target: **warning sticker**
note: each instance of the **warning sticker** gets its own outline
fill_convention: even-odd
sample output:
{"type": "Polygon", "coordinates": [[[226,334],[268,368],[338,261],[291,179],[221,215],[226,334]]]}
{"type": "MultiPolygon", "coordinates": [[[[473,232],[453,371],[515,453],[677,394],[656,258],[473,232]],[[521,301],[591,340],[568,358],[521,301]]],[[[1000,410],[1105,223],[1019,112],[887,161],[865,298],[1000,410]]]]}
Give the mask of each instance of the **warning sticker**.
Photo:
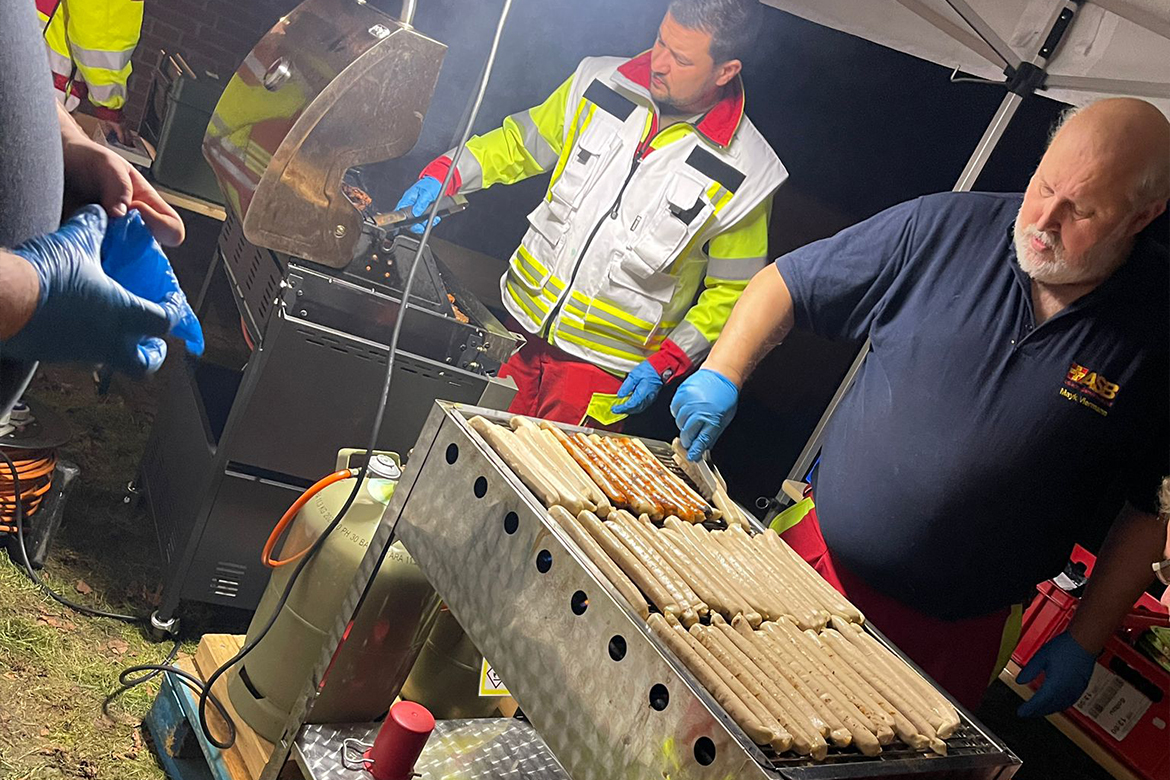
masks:
{"type": "Polygon", "coordinates": [[[1088,688],[1074,707],[1117,740],[1122,741],[1140,720],[1152,703],[1150,699],[1101,664],[1096,664],[1088,688]]]}
{"type": "Polygon", "coordinates": [[[482,661],[479,688],[479,697],[505,697],[511,695],[497,672],[492,668],[485,658],[482,661]]]}

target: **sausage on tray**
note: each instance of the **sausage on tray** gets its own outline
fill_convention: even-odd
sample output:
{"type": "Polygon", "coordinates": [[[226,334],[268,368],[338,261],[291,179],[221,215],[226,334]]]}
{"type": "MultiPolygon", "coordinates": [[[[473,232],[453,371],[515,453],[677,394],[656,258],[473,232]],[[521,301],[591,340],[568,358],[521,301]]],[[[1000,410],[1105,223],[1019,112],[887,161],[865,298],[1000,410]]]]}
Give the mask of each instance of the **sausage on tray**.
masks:
{"type": "Polygon", "coordinates": [[[745,619],[738,617],[732,621],[732,627],[738,634],[755,647],[792,686],[815,713],[826,723],[829,730],[828,735],[835,744],[852,743],[852,734],[833,708],[820,698],[819,694],[808,682],[802,666],[793,661],[786,652],[781,652],[765,635],[762,631],[753,630],[745,619]]]}
{"type": "Polygon", "coordinates": [[[731,629],[724,622],[721,627],[714,625],[706,630],[706,636],[701,641],[718,644],[725,654],[725,663],[734,664],[732,668],[733,673],[747,675],[740,680],[755,694],[792,736],[792,747],[797,753],[822,758],[827,754],[827,744],[810,719],[782,688],[779,682],[772,679],[732,642],[723,632],[723,628],[731,629]],[[762,689],[763,693],[758,693],[752,688],[762,689]]]}
{"type": "Polygon", "coordinates": [[[683,611],[667,592],[665,588],[629,550],[621,540],[593,514],[584,510],[576,518],[606,553],[628,576],[662,613],[675,615],[683,611]]]}
{"type": "Polygon", "coordinates": [[[611,520],[604,524],[625,547],[632,557],[647,570],[668,596],[670,604],[677,605],[677,613],[680,620],[686,626],[692,625],[699,619],[686,596],[678,587],[673,576],[673,571],[668,571],[660,557],[645,544],[628,527],[611,520]]]}
{"type": "Polygon", "coordinates": [[[589,509],[603,518],[609,515],[609,503],[601,490],[572,460],[551,434],[537,426],[533,421],[525,417],[514,416],[511,421],[512,426],[518,435],[543,456],[551,469],[569,486],[580,495],[585,503],[584,508],[589,509]]]}
{"type": "Polygon", "coordinates": [[[853,736],[854,745],[865,755],[871,756],[880,754],[881,746],[874,732],[874,727],[867,717],[859,711],[840,689],[836,682],[826,677],[774,622],[764,623],[765,638],[770,639],[775,647],[788,654],[791,661],[801,667],[808,683],[818,695],[838,717],[853,736]]]}
{"type": "Polygon", "coordinates": [[[724,709],[727,713],[743,730],[751,740],[757,744],[769,744],[777,736],[774,732],[766,728],[729,687],[723,681],[719,675],[666,621],[662,615],[652,613],[647,622],[653,631],[724,709]]]}
{"type": "Polygon", "coordinates": [[[544,423],[543,430],[553,436],[575,463],[583,469],[588,476],[601,490],[611,503],[617,505],[627,503],[628,497],[617,488],[575,441],[558,428],[548,423],[544,423]]]}
{"type": "MultiPolygon", "coordinates": [[[[779,753],[794,747],[795,738],[782,720],[787,714],[781,706],[755,677],[737,662],[717,638],[715,630],[707,626],[695,625],[690,628],[690,633],[742,687],[746,693],[744,701],[751,708],[758,708],[759,713],[772,719],[776,724],[779,741],[771,743],[779,753]]],[[[806,744],[808,753],[812,752],[811,744],[806,744]]]]}
{"type": "Polygon", "coordinates": [[[627,510],[617,510],[613,516],[619,524],[625,527],[642,541],[656,557],[665,572],[671,579],[673,588],[681,594],[700,619],[707,616],[709,609],[708,605],[700,599],[680,571],[680,564],[672,559],[659,542],[660,533],[644,514],[640,519],[634,518],[627,510]]]}
{"type": "Polygon", "coordinates": [[[627,500],[623,502],[624,506],[637,514],[645,513],[658,518],[663,516],[661,507],[656,507],[633,481],[616,466],[605,450],[589,437],[577,432],[573,438],[582,450],[606,476],[614,484],[625,494],[627,500]]]}
{"type": "Polygon", "coordinates": [[[542,467],[542,473],[557,489],[561,496],[571,500],[575,506],[566,505],[567,509],[578,511],[585,509],[596,511],[597,507],[589,498],[587,492],[568,475],[545,449],[538,435],[538,429],[526,427],[519,428],[511,433],[518,439],[521,447],[527,448],[528,455],[542,467]]]}
{"type": "Polygon", "coordinates": [[[709,583],[721,591],[723,601],[729,608],[728,619],[734,618],[738,614],[744,616],[753,627],[761,624],[762,617],[732,582],[731,578],[695,537],[691,533],[691,526],[676,518],[672,517],[666,520],[666,527],[675,534],[674,540],[689,551],[693,559],[704,572],[709,583]]]}
{"type": "Polygon", "coordinates": [[[629,578],[589,534],[575,517],[561,506],[550,507],[550,514],[566,531],[581,550],[598,568],[604,576],[626,600],[641,618],[646,619],[649,614],[649,609],[645,598],[629,578]]]}
{"type": "Polygon", "coordinates": [[[511,435],[511,431],[495,424],[480,416],[475,416],[468,421],[470,426],[483,437],[496,453],[504,460],[507,465],[546,507],[560,504],[564,501],[556,488],[541,472],[539,466],[531,461],[526,454],[513,445],[513,440],[505,438],[504,433],[511,435]]]}
{"type": "Polygon", "coordinates": [[[659,485],[649,478],[637,464],[633,462],[625,452],[612,438],[594,435],[589,438],[607,455],[616,470],[620,471],[627,480],[636,487],[638,493],[647,499],[652,511],[645,512],[655,521],[660,521],[668,514],[674,514],[678,511],[664,495],[659,485]]]}

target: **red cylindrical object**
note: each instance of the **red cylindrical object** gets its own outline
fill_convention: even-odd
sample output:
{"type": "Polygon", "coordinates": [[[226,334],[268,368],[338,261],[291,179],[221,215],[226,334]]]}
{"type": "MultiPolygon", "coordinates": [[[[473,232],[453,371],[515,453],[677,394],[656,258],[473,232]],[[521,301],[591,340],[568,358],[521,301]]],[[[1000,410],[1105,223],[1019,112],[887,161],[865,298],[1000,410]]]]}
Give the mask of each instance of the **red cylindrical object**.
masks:
{"type": "Polygon", "coordinates": [[[424,707],[414,702],[400,701],[391,708],[372,746],[363,756],[371,761],[365,767],[376,780],[410,780],[414,773],[414,766],[435,726],[434,716],[424,707]]]}

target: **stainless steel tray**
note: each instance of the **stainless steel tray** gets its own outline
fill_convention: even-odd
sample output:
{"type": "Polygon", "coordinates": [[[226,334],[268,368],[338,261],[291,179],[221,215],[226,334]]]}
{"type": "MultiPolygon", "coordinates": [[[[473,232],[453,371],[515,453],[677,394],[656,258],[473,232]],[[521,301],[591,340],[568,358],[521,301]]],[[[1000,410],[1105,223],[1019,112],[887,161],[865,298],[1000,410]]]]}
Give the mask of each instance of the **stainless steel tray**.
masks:
{"type": "MultiPolygon", "coordinates": [[[[960,709],[964,722],[945,757],[893,750],[874,760],[843,752],[820,764],[805,759],[769,756],[754,745],[705,690],[659,641],[547,514],[542,505],[466,421],[476,414],[504,423],[509,416],[489,410],[438,402],[424,427],[404,478],[381,524],[392,526],[472,639],[502,677],[545,742],[575,780],[612,780],[616,778],[806,778],[885,777],[1010,778],[1021,763],[1008,749],[960,709]]],[[[670,451],[663,442],[647,442],[658,453],[670,451]]]]}
{"type": "MultiPolygon", "coordinates": [[[[435,729],[415,766],[415,770],[423,780],[571,780],[530,724],[514,719],[488,718],[484,719],[437,721],[435,729]]],[[[293,753],[296,761],[308,780],[368,780],[372,776],[354,762],[343,760],[343,752],[349,740],[372,745],[381,723],[338,725],[317,724],[305,726],[297,738],[293,753]]]]}

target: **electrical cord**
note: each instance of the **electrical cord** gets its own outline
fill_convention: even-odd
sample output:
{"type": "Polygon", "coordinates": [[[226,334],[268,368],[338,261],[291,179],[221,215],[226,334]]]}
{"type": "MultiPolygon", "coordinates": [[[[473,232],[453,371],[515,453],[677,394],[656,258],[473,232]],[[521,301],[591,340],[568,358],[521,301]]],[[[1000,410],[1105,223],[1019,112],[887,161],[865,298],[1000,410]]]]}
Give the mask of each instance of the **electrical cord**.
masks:
{"type": "MultiPolygon", "coordinates": [[[[53,600],[79,613],[95,617],[102,617],[133,624],[148,622],[148,617],[129,615],[106,611],[75,603],[52,589],[44,582],[31,564],[24,538],[24,506],[22,501],[18,500],[14,502],[14,515],[17,543],[21,558],[21,563],[26,574],[32,582],[53,600]]],[[[21,478],[18,467],[4,449],[0,447],[0,457],[8,467],[12,482],[14,495],[22,495],[21,478]]]]}
{"type": "MultiPolygon", "coordinates": [[[[354,486],[339,512],[299,560],[275,608],[261,631],[204,681],[192,674],[173,665],[182,643],[176,635],[174,646],[162,664],[137,665],[123,670],[119,677],[119,687],[103,701],[103,711],[121,694],[152,679],[163,672],[170,672],[198,694],[198,710],[201,728],[209,743],[222,750],[229,749],[235,742],[236,728],[225,707],[211,691],[215,682],[233,666],[243,660],[267,635],[286,604],[301,573],[347,514],[358,495],[367,473],[370,458],[376,448],[390,392],[398,344],[406,312],[410,305],[410,296],[423,253],[429,241],[441,200],[437,198],[431,206],[424,231],[417,247],[403,291],[390,342],[384,381],[363,463],[356,475],[354,486]],[[228,737],[224,741],[211,734],[206,711],[210,701],[227,725],[228,737]]],[[[491,46],[464,132],[442,183],[440,192],[446,192],[473,128],[484,98],[512,0],[504,0],[491,46]]],[[[21,502],[17,500],[15,513],[18,544],[26,572],[32,581],[54,600],[83,614],[113,619],[134,624],[149,623],[149,617],[125,615],[91,608],[72,602],[54,591],[43,582],[30,564],[23,538],[23,515],[21,502]]],[[[0,456],[7,464],[12,476],[15,496],[21,495],[19,471],[11,458],[0,448],[0,456]]]]}
{"type": "MultiPolygon", "coordinates": [[[[202,685],[198,705],[200,724],[204,735],[211,744],[222,750],[230,748],[236,736],[233,727],[228,741],[221,741],[210,733],[206,711],[212,688],[216,681],[232,667],[241,661],[259,644],[272,628],[287,603],[301,573],[325,543],[327,539],[345,517],[358,495],[367,473],[370,459],[376,448],[390,392],[397,349],[403,323],[410,304],[410,296],[424,250],[428,243],[442,199],[437,197],[430,207],[425,228],[414,255],[409,274],[403,288],[399,309],[396,315],[388,355],[383,384],[363,463],[355,479],[354,486],[338,513],[299,560],[278,602],[262,629],[231,658],[213,672],[202,685]]],[[[445,192],[452,178],[459,159],[470,136],[482,104],[512,0],[504,0],[492,43],[465,130],[441,185],[440,192],[445,192]]]]}
{"type": "MultiPolygon", "coordinates": [[[[25,514],[23,502],[18,500],[14,504],[14,518],[17,541],[25,573],[43,592],[55,601],[80,613],[95,617],[102,617],[132,624],[149,624],[149,617],[127,615],[105,611],[74,603],[51,589],[39,576],[30,561],[24,539],[24,520],[25,514]]],[[[102,705],[103,714],[109,715],[108,707],[118,696],[136,686],[147,682],[165,671],[171,671],[183,677],[185,683],[198,689],[199,680],[189,673],[173,666],[181,646],[181,641],[176,635],[172,649],[160,665],[139,665],[123,670],[119,677],[120,687],[107,696],[102,705]],[[146,672],[137,677],[130,676],[140,672],[146,672]]],[[[20,472],[16,464],[4,449],[0,447],[0,457],[8,467],[15,496],[22,496],[20,472]]],[[[223,717],[234,740],[234,726],[223,704],[212,695],[212,702],[223,717]]]]}

